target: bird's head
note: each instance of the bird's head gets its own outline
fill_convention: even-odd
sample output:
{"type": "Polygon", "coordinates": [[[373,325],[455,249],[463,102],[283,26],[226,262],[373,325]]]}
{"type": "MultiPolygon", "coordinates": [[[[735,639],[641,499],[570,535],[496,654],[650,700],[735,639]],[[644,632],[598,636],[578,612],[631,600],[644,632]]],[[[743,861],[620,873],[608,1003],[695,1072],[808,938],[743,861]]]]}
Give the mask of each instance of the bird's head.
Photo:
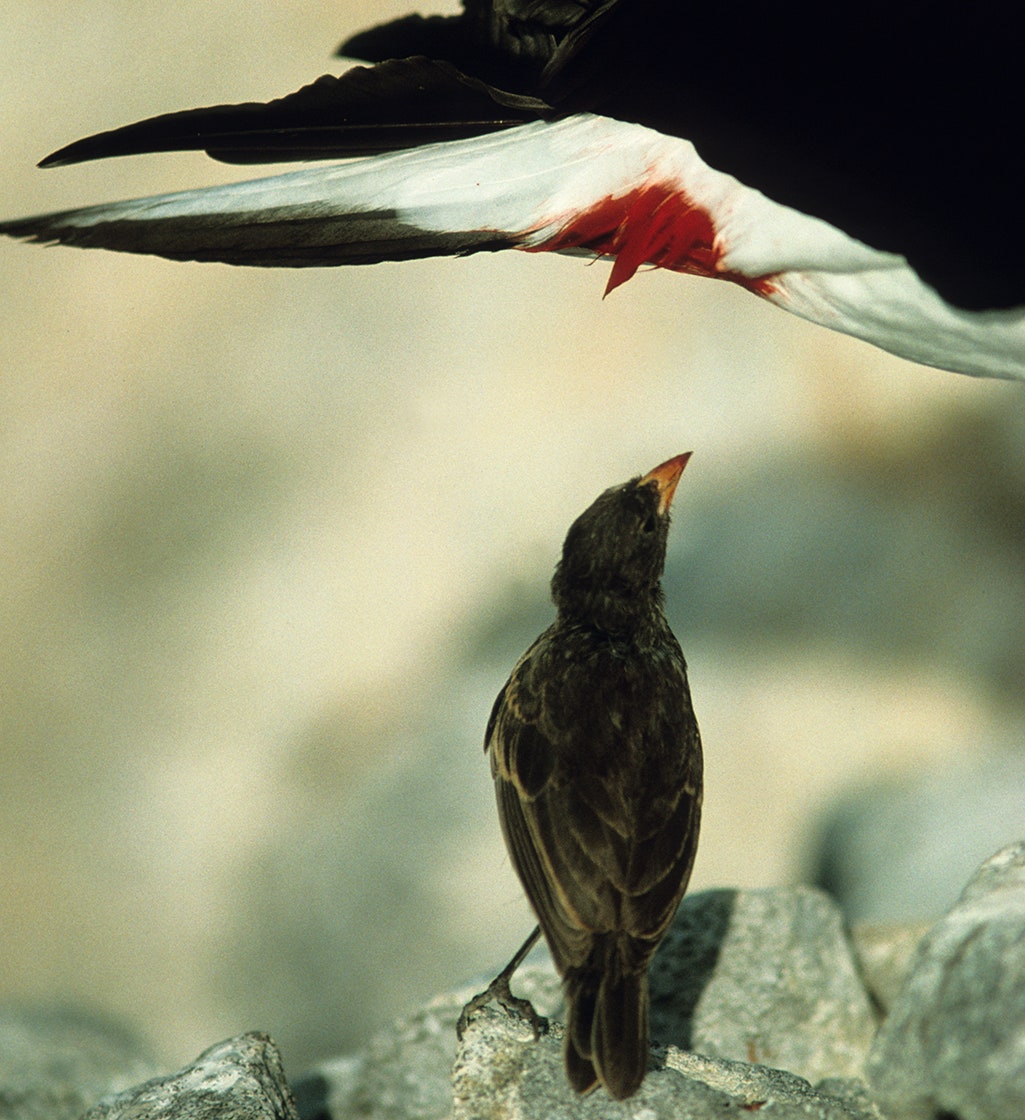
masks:
{"type": "Polygon", "coordinates": [[[552,583],[553,600],[562,615],[609,630],[629,629],[635,615],[638,623],[654,603],[661,603],[660,581],[664,566],[671,504],[677,484],[691,453],[682,454],[669,460],[648,473],[605,491],[570,527],[552,583]]]}

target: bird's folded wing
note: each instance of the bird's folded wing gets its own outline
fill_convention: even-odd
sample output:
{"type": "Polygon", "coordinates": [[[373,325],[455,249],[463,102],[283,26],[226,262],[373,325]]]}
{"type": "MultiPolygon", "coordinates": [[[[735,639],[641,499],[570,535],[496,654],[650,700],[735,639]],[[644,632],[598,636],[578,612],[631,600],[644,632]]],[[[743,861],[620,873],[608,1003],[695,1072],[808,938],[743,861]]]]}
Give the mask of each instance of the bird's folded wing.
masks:
{"type": "Polygon", "coordinates": [[[701,801],[699,788],[684,787],[665,813],[654,813],[658,823],[639,838],[631,821],[616,823],[615,798],[588,798],[588,783],[568,782],[558,766],[558,751],[533,722],[522,718],[521,697],[511,681],[498,699],[489,724],[488,745],[508,849],[558,962],[562,968],[580,965],[589,943],[584,935],[616,928],[645,939],[660,937],[671,918],[694,861],[701,801]]]}
{"type": "Polygon", "coordinates": [[[580,916],[567,908],[547,865],[533,838],[523,810],[523,802],[512,783],[501,779],[495,782],[503,831],[512,861],[534,910],[560,973],[582,964],[589,953],[592,937],[590,929],[581,922],[580,916]]]}

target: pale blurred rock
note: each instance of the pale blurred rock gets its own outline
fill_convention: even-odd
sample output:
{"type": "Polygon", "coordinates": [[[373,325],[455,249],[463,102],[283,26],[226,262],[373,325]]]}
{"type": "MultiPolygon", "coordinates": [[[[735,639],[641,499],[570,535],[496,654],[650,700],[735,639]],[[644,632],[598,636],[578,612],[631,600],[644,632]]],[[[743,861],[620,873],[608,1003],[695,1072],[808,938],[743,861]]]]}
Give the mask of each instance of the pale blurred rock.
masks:
{"type": "Polygon", "coordinates": [[[192,1064],[173,1074],[151,1080],[102,1101],[91,1109],[81,1120],[248,1120],[299,1120],[286,1080],[280,1054],[272,1039],[264,1034],[253,1032],[232,1038],[209,1048],[192,1064]]]}
{"type": "Polygon", "coordinates": [[[880,925],[864,923],[851,928],[849,935],[862,980],[879,1011],[884,1014],[888,1012],[907,978],[916,950],[931,926],[924,923],[909,925],[880,925]]]}
{"type": "Polygon", "coordinates": [[[955,1116],[962,1120],[1005,1120],[1025,1116],[1025,923],[1025,841],[1006,848],[985,862],[966,886],[958,902],[922,941],[905,985],[877,1037],[868,1062],[868,1076],[881,1109],[893,1120],[930,1120],[936,1115],[955,1116]]]}
{"type": "Polygon", "coordinates": [[[702,892],[685,898],[651,969],[652,1037],[707,1055],[786,1069],[810,1080],[859,1076],[875,1032],[875,1018],[837,908],[827,896],[809,888],[782,889],[702,892]]]}
{"type": "Polygon", "coordinates": [[[152,1055],[137,1036],[117,1022],[73,1009],[41,1009],[0,1007],[0,1119],[5,1120],[75,1120],[103,1096],[121,1090],[158,1072],[152,1055]]]}
{"type": "Polygon", "coordinates": [[[972,757],[934,766],[904,777],[885,776],[839,796],[824,816],[812,861],[811,879],[835,897],[850,922],[896,923],[934,921],[954,904],[962,887],[982,860],[1022,829],[1025,800],[1025,752],[1019,749],[973,751],[972,757]]]}

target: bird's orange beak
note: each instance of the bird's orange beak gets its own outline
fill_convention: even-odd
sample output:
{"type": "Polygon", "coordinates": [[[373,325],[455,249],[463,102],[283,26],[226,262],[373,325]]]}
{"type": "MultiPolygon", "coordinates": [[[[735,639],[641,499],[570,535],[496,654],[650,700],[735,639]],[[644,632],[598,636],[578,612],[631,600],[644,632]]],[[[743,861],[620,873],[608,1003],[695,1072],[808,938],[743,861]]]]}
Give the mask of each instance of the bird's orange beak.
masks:
{"type": "Polygon", "coordinates": [[[658,489],[660,498],[658,513],[661,516],[665,514],[671,504],[676,488],[685,466],[692,453],[688,452],[671,458],[651,471],[640,479],[638,485],[645,485],[651,483],[655,483],[658,489]]]}

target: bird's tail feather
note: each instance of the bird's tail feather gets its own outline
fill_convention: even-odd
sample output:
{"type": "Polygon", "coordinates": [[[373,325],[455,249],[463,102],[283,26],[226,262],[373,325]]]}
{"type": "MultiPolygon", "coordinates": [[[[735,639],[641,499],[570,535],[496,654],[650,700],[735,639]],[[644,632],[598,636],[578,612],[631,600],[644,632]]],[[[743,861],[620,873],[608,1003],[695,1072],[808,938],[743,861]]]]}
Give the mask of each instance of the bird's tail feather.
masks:
{"type": "Polygon", "coordinates": [[[568,1008],[568,1019],[565,1038],[565,1059],[568,1079],[578,1092],[585,1093],[600,1082],[614,1099],[626,1099],[638,1090],[647,1071],[649,1044],[647,970],[630,966],[630,960],[637,955],[624,943],[626,936],[610,934],[600,939],[583,968],[569,970],[563,980],[568,1008]]]}
{"type": "Polygon", "coordinates": [[[159,255],[170,258],[272,266],[308,266],[367,263],[508,248],[567,248],[566,229],[577,216],[627,192],[650,169],[654,134],[640,127],[583,115],[554,122],[534,121],[496,133],[326,165],[257,180],[107,204],[1,223],[0,233],[36,241],[159,255]]]}

